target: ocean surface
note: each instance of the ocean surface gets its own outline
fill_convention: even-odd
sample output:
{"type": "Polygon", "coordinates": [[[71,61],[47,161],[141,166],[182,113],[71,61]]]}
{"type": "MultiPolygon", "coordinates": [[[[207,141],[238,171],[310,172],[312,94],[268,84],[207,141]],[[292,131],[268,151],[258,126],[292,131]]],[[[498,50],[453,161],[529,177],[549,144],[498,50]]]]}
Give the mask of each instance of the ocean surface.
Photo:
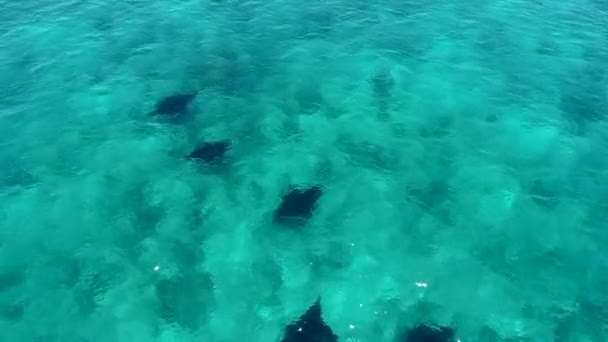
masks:
{"type": "Polygon", "coordinates": [[[0,341],[14,342],[279,342],[537,342],[606,342],[608,333],[608,2],[601,0],[306,0],[0,0],[0,341]],[[312,326],[325,336],[306,336],[312,326]]]}

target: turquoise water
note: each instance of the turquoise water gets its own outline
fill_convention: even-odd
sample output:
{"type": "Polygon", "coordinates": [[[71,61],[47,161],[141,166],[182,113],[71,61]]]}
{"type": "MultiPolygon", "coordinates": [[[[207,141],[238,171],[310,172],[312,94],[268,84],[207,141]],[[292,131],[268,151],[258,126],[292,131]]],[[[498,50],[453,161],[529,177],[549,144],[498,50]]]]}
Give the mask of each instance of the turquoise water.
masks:
{"type": "Polygon", "coordinates": [[[280,341],[286,328],[320,298],[324,320],[341,342],[405,341],[404,332],[422,321],[451,328],[454,341],[608,341],[608,99],[608,4],[602,1],[501,0],[265,1],[242,0],[0,1],[0,340],[44,342],[127,341],[280,341]],[[175,115],[160,114],[159,103],[174,94],[195,94],[175,115]],[[318,200],[292,206],[284,203],[293,189],[319,189],[318,200]],[[300,213],[297,222],[277,218],[290,210],[300,213]],[[195,154],[201,143],[228,142],[195,154]]]}

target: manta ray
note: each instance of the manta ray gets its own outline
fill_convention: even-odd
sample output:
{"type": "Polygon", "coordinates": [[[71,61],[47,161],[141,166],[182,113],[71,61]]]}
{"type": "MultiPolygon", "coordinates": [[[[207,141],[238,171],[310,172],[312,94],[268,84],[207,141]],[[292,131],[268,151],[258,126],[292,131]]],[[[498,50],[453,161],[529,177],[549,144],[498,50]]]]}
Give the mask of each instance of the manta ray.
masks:
{"type": "Polygon", "coordinates": [[[226,153],[231,147],[231,140],[220,140],[222,141],[206,142],[196,148],[186,157],[189,159],[196,160],[208,163],[216,163],[222,161],[226,153]]]}
{"type": "Polygon", "coordinates": [[[154,116],[177,117],[187,113],[190,105],[196,98],[198,94],[198,90],[190,93],[180,93],[167,96],[162,99],[156,103],[155,108],[150,114],[154,116]]]}
{"type": "Polygon", "coordinates": [[[325,323],[322,317],[320,298],[313,304],[307,310],[298,320],[291,323],[285,328],[281,342],[338,342],[338,336],[334,334],[330,326],[325,323]]]}
{"type": "Polygon", "coordinates": [[[283,196],[279,207],[275,210],[274,215],[275,223],[283,224],[296,223],[303,223],[312,217],[318,201],[323,194],[323,188],[318,185],[307,187],[292,185],[287,193],[283,196]]]}

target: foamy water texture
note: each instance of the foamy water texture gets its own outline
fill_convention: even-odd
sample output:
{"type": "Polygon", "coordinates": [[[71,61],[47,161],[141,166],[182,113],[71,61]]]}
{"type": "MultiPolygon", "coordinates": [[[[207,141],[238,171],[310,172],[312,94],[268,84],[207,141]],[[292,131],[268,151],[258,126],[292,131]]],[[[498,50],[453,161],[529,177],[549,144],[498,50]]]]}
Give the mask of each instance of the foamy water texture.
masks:
{"type": "Polygon", "coordinates": [[[608,341],[608,125],[608,6],[604,1],[492,0],[311,0],[188,0],[184,1],[0,0],[0,341],[69,342],[209,341],[214,342],[428,342],[565,341],[602,342],[608,341]]]}

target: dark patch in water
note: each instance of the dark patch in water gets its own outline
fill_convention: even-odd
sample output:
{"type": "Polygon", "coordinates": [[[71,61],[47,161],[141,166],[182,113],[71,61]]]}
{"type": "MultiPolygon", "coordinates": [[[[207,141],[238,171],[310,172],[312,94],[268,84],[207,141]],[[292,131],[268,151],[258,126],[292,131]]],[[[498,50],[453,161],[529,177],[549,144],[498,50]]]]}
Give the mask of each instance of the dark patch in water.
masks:
{"type": "Polygon", "coordinates": [[[334,334],[331,328],[323,321],[321,309],[320,300],[319,298],[298,320],[288,325],[285,329],[281,342],[338,342],[338,336],[334,334]]]}
{"type": "Polygon", "coordinates": [[[568,118],[578,123],[588,123],[602,119],[606,113],[604,109],[605,105],[604,100],[600,93],[590,93],[587,91],[581,90],[579,91],[573,91],[562,94],[560,98],[560,107],[567,117],[568,118]]]}
{"type": "Polygon", "coordinates": [[[359,141],[358,136],[344,135],[339,138],[338,146],[349,155],[349,162],[355,164],[359,167],[367,168],[377,170],[392,170],[399,162],[401,155],[397,154],[394,150],[389,149],[382,145],[373,142],[363,141],[359,141]]]}
{"type": "Polygon", "coordinates": [[[441,326],[436,325],[428,323],[422,323],[408,330],[399,338],[398,342],[451,342],[454,340],[454,336],[455,332],[453,328],[441,326]]]}
{"type": "Polygon", "coordinates": [[[256,83],[253,79],[253,76],[248,74],[247,69],[246,71],[247,66],[234,62],[228,62],[229,64],[222,72],[218,82],[218,88],[224,95],[233,96],[246,93],[255,89],[256,83]]]}
{"type": "Polygon", "coordinates": [[[606,85],[605,68],[588,65],[583,71],[577,74],[570,75],[570,79],[562,84],[560,100],[559,105],[566,119],[579,126],[584,126],[590,123],[604,119],[608,112],[608,99],[606,95],[606,85]]]}
{"type": "Polygon", "coordinates": [[[24,282],[26,278],[24,270],[16,268],[11,269],[7,269],[0,271],[0,292],[5,291],[20,285],[24,282]]]}
{"type": "Polygon", "coordinates": [[[484,57],[490,60],[494,60],[494,63],[499,62],[503,59],[496,58],[500,56],[513,56],[513,51],[516,47],[514,44],[508,23],[502,20],[484,19],[483,23],[485,27],[479,34],[476,41],[476,46],[484,53],[484,57]]]}
{"type": "Polygon", "coordinates": [[[538,54],[550,56],[558,56],[561,52],[559,45],[552,40],[548,39],[544,39],[539,42],[538,48],[537,46],[536,51],[538,54]]]}
{"type": "Polygon", "coordinates": [[[389,118],[389,111],[394,88],[395,86],[395,80],[390,70],[381,70],[376,71],[372,77],[368,81],[370,84],[374,97],[375,106],[378,108],[378,118],[382,121],[387,121],[389,118]]]}
{"type": "Polygon", "coordinates": [[[555,191],[548,185],[544,181],[540,180],[536,180],[530,189],[529,193],[533,201],[538,205],[547,209],[553,209],[557,206],[559,202],[558,197],[555,191]]]}
{"type": "Polygon", "coordinates": [[[222,95],[229,96],[243,95],[254,91],[263,77],[264,72],[256,66],[259,61],[248,58],[248,55],[235,49],[228,45],[216,46],[209,56],[199,63],[193,65],[191,72],[196,75],[199,81],[200,87],[212,91],[216,91],[222,95]]]}
{"type": "Polygon", "coordinates": [[[553,337],[554,335],[553,341],[572,341],[576,340],[574,334],[575,336],[575,331],[577,327],[577,321],[574,315],[566,315],[560,314],[564,317],[559,317],[556,321],[553,330],[553,337]]]}
{"type": "Polygon", "coordinates": [[[216,163],[222,161],[226,153],[231,147],[231,142],[228,140],[221,140],[223,141],[211,142],[206,142],[202,145],[198,147],[192,152],[188,156],[187,158],[202,161],[208,163],[216,163]]]}
{"type": "Polygon", "coordinates": [[[370,78],[369,82],[375,95],[376,96],[382,98],[387,98],[391,96],[395,85],[395,81],[390,71],[378,71],[370,78]]]}
{"type": "Polygon", "coordinates": [[[233,48],[229,46],[218,46],[215,51],[214,54],[216,56],[230,62],[237,62],[240,56],[236,49],[233,48]]]}
{"type": "Polygon", "coordinates": [[[328,243],[325,248],[314,251],[308,258],[310,261],[311,270],[316,274],[322,277],[331,277],[348,268],[352,264],[353,258],[353,250],[351,244],[334,242],[332,243],[328,243]]]}
{"type": "Polygon", "coordinates": [[[480,342],[499,342],[502,340],[501,339],[497,332],[490,328],[486,326],[485,326],[481,329],[478,340],[480,342]]]}
{"type": "Polygon", "coordinates": [[[498,121],[498,116],[495,114],[491,114],[487,116],[486,115],[485,121],[489,123],[494,123],[498,121]]]}
{"type": "Polygon", "coordinates": [[[568,92],[560,96],[560,108],[563,110],[567,117],[576,121],[585,123],[601,119],[604,115],[602,97],[596,93],[589,93],[584,91],[568,92]]]}
{"type": "Polygon", "coordinates": [[[109,288],[110,284],[110,280],[109,276],[101,273],[90,273],[84,275],[84,276],[74,290],[76,294],[75,297],[76,302],[82,314],[89,315],[95,311],[97,307],[97,302],[106,292],[109,288]]]}
{"type": "Polygon", "coordinates": [[[203,260],[203,256],[202,249],[200,245],[196,243],[187,243],[176,241],[172,248],[172,253],[177,263],[183,267],[195,269],[197,267],[197,263],[203,260]]]}
{"type": "Polygon", "coordinates": [[[36,181],[33,175],[26,170],[26,169],[22,167],[20,161],[10,160],[10,159],[4,161],[0,170],[0,187],[28,187],[34,185],[36,181]]]}
{"type": "Polygon", "coordinates": [[[210,293],[212,286],[212,282],[208,274],[192,272],[187,275],[181,275],[171,279],[161,279],[156,284],[156,293],[159,303],[159,314],[162,319],[169,323],[176,323],[185,328],[195,330],[199,328],[203,321],[209,305],[210,293]]]}
{"type": "Polygon", "coordinates": [[[316,185],[307,188],[292,186],[288,193],[283,196],[281,203],[274,213],[275,222],[279,223],[304,222],[312,217],[318,201],[323,194],[323,190],[321,186],[316,185]]]}
{"type": "Polygon", "coordinates": [[[170,117],[175,117],[182,116],[187,113],[190,105],[195,99],[198,93],[197,91],[192,93],[180,94],[176,94],[165,97],[156,104],[155,109],[150,115],[158,115],[170,117]]]}
{"type": "Polygon", "coordinates": [[[300,19],[301,27],[298,34],[299,38],[308,39],[326,39],[331,33],[336,25],[337,21],[336,16],[332,11],[325,9],[316,9],[303,15],[300,19]]]}
{"type": "Polygon", "coordinates": [[[453,121],[452,117],[446,115],[442,115],[437,117],[430,121],[418,130],[421,137],[426,138],[439,138],[444,137],[450,134],[453,125],[453,121]]]}
{"type": "Polygon", "coordinates": [[[0,305],[0,317],[1,317],[6,320],[13,321],[17,321],[21,319],[24,313],[24,306],[21,304],[8,304],[6,305],[0,305]]]}
{"type": "Polygon", "coordinates": [[[430,181],[425,187],[421,188],[416,188],[414,187],[407,190],[409,197],[426,209],[432,209],[448,200],[450,196],[450,188],[448,184],[442,181],[430,181]]]}
{"type": "Polygon", "coordinates": [[[141,200],[141,201],[134,203],[132,210],[133,218],[134,222],[142,233],[146,232],[150,232],[154,230],[157,224],[161,221],[165,214],[164,210],[161,206],[149,203],[149,200],[141,200]]]}
{"type": "Polygon", "coordinates": [[[310,85],[306,86],[303,86],[297,89],[295,93],[295,98],[297,102],[300,107],[302,112],[313,112],[319,110],[324,103],[324,98],[320,91],[316,85],[310,85]]]}
{"type": "Polygon", "coordinates": [[[79,259],[74,258],[67,256],[62,255],[50,260],[48,265],[49,269],[54,269],[57,274],[57,283],[69,287],[74,287],[78,282],[81,276],[82,270],[81,264],[79,259]]]}

